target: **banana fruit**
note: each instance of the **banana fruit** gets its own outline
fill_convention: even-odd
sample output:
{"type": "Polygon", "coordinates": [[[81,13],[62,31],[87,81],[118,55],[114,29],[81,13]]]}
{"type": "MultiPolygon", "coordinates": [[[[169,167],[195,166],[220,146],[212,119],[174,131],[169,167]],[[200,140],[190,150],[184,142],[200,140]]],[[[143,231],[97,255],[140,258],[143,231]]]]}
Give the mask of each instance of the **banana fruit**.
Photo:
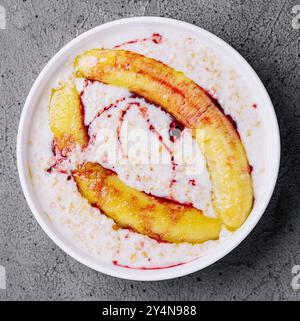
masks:
{"type": "Polygon", "coordinates": [[[72,172],[73,177],[82,196],[86,198],[90,204],[100,209],[105,214],[116,222],[121,227],[126,228],[130,228],[135,231],[160,241],[175,243],[185,242],[194,243],[200,243],[210,240],[218,239],[221,228],[221,222],[217,219],[204,216],[201,211],[189,206],[151,196],[127,186],[118,177],[115,173],[95,163],[85,163],[72,172]]]}
{"type": "Polygon", "coordinates": [[[199,144],[206,159],[211,179],[213,192],[212,199],[213,208],[228,229],[235,230],[241,226],[251,211],[254,202],[252,179],[246,153],[236,129],[229,118],[220,109],[207,93],[198,85],[188,78],[182,73],[158,61],[130,51],[120,50],[92,49],[76,57],[74,64],[75,70],[75,75],[109,84],[128,88],[132,92],[158,105],[171,114],[180,122],[188,128],[192,129],[195,137],[199,144]]]}
{"type": "Polygon", "coordinates": [[[78,93],[75,86],[71,80],[69,82],[61,83],[59,87],[52,90],[50,101],[48,108],[50,128],[54,136],[54,141],[55,145],[63,156],[65,156],[74,148],[77,143],[82,148],[88,145],[89,140],[87,128],[84,124],[83,110],[78,93]]]}

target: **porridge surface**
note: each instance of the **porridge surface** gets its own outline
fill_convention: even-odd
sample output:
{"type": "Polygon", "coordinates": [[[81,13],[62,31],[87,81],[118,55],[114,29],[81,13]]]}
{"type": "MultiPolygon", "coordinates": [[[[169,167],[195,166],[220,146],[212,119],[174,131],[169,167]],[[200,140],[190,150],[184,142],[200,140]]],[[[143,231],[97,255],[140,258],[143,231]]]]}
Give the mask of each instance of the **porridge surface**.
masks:
{"type": "MultiPolygon", "coordinates": [[[[76,87],[81,97],[85,112],[85,124],[89,126],[89,135],[93,141],[84,152],[76,150],[71,154],[69,163],[63,165],[68,172],[84,161],[98,162],[103,166],[114,170],[127,185],[156,196],[174,199],[179,202],[191,204],[195,207],[204,211],[205,215],[214,217],[214,212],[211,206],[211,185],[204,157],[188,129],[179,129],[175,140],[170,138],[169,129],[173,121],[172,116],[141,98],[135,97],[126,89],[80,79],[76,79],[76,87]],[[161,136],[164,144],[159,141],[156,134],[149,131],[148,125],[141,112],[140,106],[146,109],[147,116],[161,136]],[[175,162],[178,164],[173,172],[169,147],[173,150],[175,162]],[[131,104],[123,120],[120,125],[120,112],[127,108],[131,104]],[[123,142],[127,144],[128,155],[124,155],[122,148],[123,142]],[[153,155],[158,155],[159,161],[152,159],[153,155]],[[104,112],[105,107],[115,105],[104,112]],[[148,135],[142,136],[148,129],[148,135]]],[[[202,256],[218,247],[231,233],[223,228],[219,241],[209,241],[199,245],[160,243],[143,235],[124,229],[118,229],[113,221],[88,204],[87,200],[81,197],[73,180],[69,175],[56,172],[47,172],[53,158],[51,147],[52,137],[48,124],[48,106],[51,88],[70,77],[72,70],[70,61],[57,74],[36,107],[30,138],[30,171],[34,188],[44,211],[57,229],[83,251],[102,261],[133,267],[162,267],[189,261],[202,256]]],[[[96,43],[89,48],[99,47],[127,49],[157,59],[183,72],[217,99],[226,113],[230,115],[236,123],[250,163],[253,168],[252,174],[256,201],[261,196],[259,187],[264,171],[265,147],[264,130],[259,111],[262,106],[257,105],[254,95],[247,86],[246,79],[222,55],[197,39],[184,34],[176,36],[166,30],[162,32],[145,30],[136,32],[136,38],[116,39],[96,43]],[[127,44],[132,39],[139,40],[127,44]]]]}

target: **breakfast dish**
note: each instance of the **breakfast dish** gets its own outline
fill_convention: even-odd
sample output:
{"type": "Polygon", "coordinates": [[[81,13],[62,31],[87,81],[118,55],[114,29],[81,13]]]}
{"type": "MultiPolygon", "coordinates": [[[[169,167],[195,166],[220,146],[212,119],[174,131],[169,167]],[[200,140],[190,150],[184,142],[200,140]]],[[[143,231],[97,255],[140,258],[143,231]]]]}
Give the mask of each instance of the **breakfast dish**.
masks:
{"type": "Polygon", "coordinates": [[[47,217],[70,242],[96,259],[118,266],[135,269],[161,269],[186,263],[205,255],[233,236],[248,218],[255,202],[261,198],[260,185],[265,169],[265,139],[264,126],[254,92],[249,89],[245,78],[222,54],[197,38],[184,34],[174,35],[169,30],[139,30],[134,37],[105,40],[80,51],[61,68],[48,86],[35,111],[29,142],[29,161],[30,175],[34,189],[47,217]]]}

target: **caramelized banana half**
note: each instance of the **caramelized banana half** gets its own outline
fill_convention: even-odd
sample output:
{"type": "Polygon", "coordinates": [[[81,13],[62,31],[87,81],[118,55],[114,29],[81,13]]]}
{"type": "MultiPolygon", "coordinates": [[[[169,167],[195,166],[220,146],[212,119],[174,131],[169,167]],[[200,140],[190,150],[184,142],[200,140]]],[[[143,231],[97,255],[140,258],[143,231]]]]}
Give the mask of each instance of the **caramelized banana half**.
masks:
{"type": "Polygon", "coordinates": [[[88,143],[89,139],[86,126],[84,125],[83,110],[78,93],[74,84],[71,81],[67,83],[62,83],[59,87],[52,90],[49,107],[49,116],[50,128],[54,136],[55,145],[59,150],[61,154],[65,156],[73,149],[76,144],[79,144],[83,149],[88,143]]]}
{"type": "Polygon", "coordinates": [[[252,209],[254,197],[251,174],[246,154],[238,133],[232,122],[220,109],[206,92],[198,85],[180,72],[158,61],[130,51],[118,50],[92,49],[75,58],[75,75],[109,84],[125,87],[131,91],[162,107],[184,125],[193,130],[195,138],[198,142],[206,159],[211,179],[213,192],[212,199],[214,209],[229,230],[234,230],[240,227],[246,219],[252,209]]]}
{"type": "Polygon", "coordinates": [[[161,241],[176,243],[184,242],[195,243],[200,243],[210,240],[218,239],[221,228],[221,222],[217,219],[204,216],[202,212],[192,207],[166,200],[157,198],[136,190],[124,184],[115,173],[95,163],[85,163],[72,173],[80,192],[88,201],[92,205],[97,207],[105,214],[116,222],[120,227],[129,228],[135,231],[161,241]]]}

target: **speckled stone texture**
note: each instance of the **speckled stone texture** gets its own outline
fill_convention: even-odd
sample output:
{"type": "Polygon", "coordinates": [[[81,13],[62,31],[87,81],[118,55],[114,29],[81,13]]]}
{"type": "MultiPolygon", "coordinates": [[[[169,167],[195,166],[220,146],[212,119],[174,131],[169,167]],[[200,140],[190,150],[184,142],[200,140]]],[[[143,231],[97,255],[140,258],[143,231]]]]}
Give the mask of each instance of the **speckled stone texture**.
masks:
{"type": "Polygon", "coordinates": [[[300,300],[300,290],[296,291],[291,288],[291,268],[300,262],[300,92],[299,51],[300,31],[292,28],[292,7],[300,1],[263,1],[227,0],[130,1],[97,1],[63,0],[59,1],[33,0],[0,0],[0,5],[5,6],[7,17],[7,30],[0,30],[0,185],[0,265],[6,266],[7,280],[7,290],[0,290],[0,300],[44,300],[48,299],[89,300],[226,300],[249,299],[300,300]],[[77,262],[57,247],[42,230],[28,208],[20,186],[16,165],[16,139],[19,120],[26,97],[35,79],[48,61],[61,47],[78,35],[102,23],[125,17],[145,15],[171,17],[192,23],[216,34],[237,49],[252,65],[264,83],[274,104],[279,122],[282,142],[282,155],[280,173],[276,189],[271,202],[263,218],[247,239],[229,255],[205,270],[174,280],[147,283],[121,280],[98,273],[77,262]]]}

